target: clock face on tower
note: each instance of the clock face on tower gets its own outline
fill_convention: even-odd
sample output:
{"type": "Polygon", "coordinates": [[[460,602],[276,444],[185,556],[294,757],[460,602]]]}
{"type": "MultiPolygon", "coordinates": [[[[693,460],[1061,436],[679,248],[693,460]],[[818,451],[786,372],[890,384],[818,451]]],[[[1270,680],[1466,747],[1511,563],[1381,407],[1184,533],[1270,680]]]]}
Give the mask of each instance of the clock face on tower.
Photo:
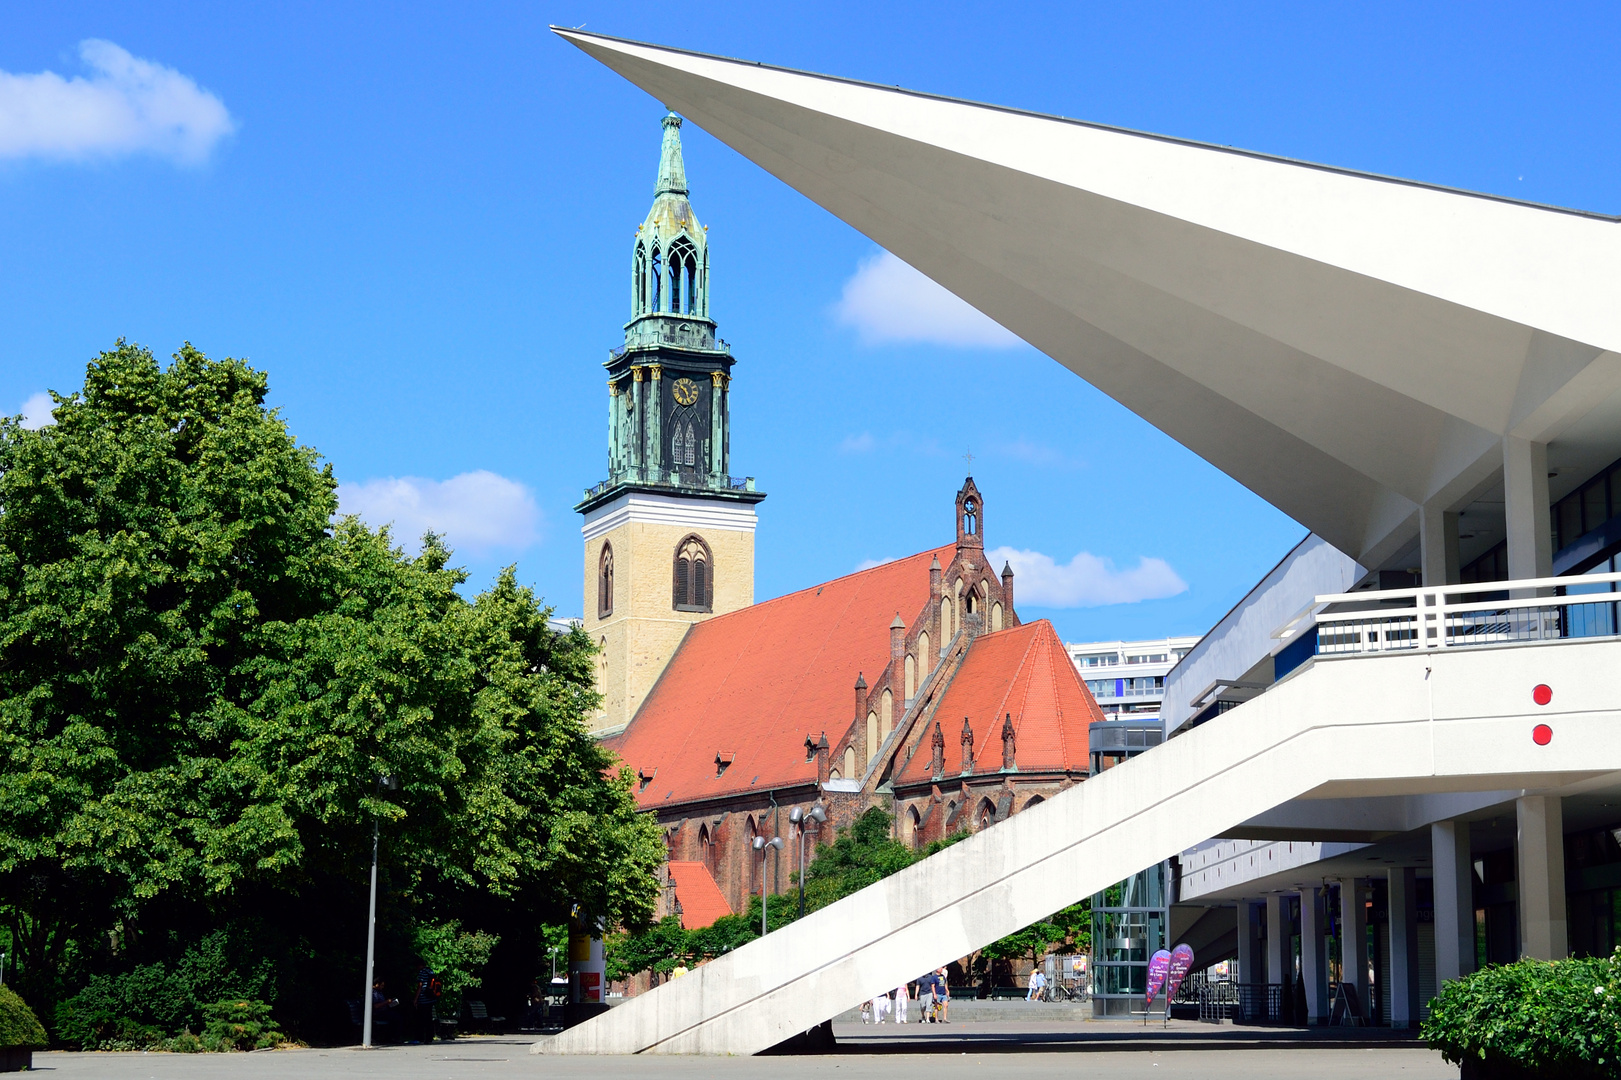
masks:
{"type": "Polygon", "coordinates": [[[693,380],[682,378],[675,381],[672,387],[672,394],[676,402],[682,406],[691,406],[697,402],[699,395],[699,387],[693,380]]]}

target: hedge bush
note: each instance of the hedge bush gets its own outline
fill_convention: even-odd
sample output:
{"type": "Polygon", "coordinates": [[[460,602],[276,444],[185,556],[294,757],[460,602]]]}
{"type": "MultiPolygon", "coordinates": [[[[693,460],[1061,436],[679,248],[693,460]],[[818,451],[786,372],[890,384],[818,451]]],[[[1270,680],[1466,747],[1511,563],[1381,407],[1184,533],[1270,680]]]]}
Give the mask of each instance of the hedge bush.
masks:
{"type": "Polygon", "coordinates": [[[1433,1001],[1420,1035],[1450,1063],[1461,1064],[1471,1057],[1488,1066],[1508,1066],[1538,1077],[1569,1079],[1621,1076],[1621,950],[1608,957],[1547,962],[1526,959],[1513,964],[1488,967],[1465,978],[1448,982],[1433,1001]]]}
{"type": "Polygon", "coordinates": [[[32,1049],[43,1049],[47,1044],[47,1037],[44,1027],[24,1000],[8,987],[0,984],[0,1047],[22,1047],[32,1049]]]}

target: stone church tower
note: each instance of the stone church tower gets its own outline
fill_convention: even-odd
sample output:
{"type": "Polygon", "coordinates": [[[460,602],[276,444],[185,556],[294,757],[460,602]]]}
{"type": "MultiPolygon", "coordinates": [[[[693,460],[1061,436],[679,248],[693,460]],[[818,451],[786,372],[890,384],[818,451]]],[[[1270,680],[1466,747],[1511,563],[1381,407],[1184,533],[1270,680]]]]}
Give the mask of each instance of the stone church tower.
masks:
{"type": "Polygon", "coordinates": [[[609,474],[574,508],[584,515],[584,627],[599,642],[598,688],[605,699],[592,727],[605,736],[623,728],[635,714],[692,623],[753,604],[755,505],[766,496],[754,490],[753,479],[729,476],[729,389],[733,359],[710,314],[710,267],[706,233],[690,205],[680,138],[681,119],[672,113],[663,118],[663,143],[653,205],[633,241],[630,314],[623,347],[612,350],[608,362],[609,474]]]}

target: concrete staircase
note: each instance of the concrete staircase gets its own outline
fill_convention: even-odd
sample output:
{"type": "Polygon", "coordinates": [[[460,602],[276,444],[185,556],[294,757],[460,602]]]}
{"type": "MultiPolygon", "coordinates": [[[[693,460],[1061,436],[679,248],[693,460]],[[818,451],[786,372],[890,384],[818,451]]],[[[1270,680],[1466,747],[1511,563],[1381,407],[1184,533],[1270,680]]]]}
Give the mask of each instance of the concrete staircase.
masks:
{"type": "Polygon", "coordinates": [[[984,946],[1106,886],[1293,798],[1516,789],[1553,792],[1621,770],[1621,643],[1614,640],[1315,660],[1252,701],[901,872],[568,1031],[536,1044],[535,1053],[627,1053],[752,1054],[768,1049],[906,980],[984,946]],[[1556,688],[1552,706],[1535,706],[1531,688],[1541,682],[1556,688]],[[1554,728],[1550,745],[1534,745],[1530,729],[1539,722],[1554,728]]]}

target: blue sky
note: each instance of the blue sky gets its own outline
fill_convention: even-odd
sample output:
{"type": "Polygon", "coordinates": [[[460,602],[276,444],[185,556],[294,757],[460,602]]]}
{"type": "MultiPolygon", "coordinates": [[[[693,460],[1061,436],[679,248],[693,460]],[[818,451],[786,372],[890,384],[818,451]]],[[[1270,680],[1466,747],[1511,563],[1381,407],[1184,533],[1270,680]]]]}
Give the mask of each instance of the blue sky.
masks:
{"type": "MultiPolygon", "coordinates": [[[[58,3],[11,7],[0,56],[0,408],[13,413],[41,391],[76,388],[86,361],[121,335],[167,355],[186,339],[214,356],[241,356],[270,372],[274,399],[296,436],[332,460],[350,505],[409,523],[442,522],[478,585],[509,561],[566,615],[581,611],[580,541],[572,503],[606,472],[603,362],[627,314],[628,244],[652,197],[661,107],[545,30],[554,23],[1585,209],[1621,213],[1621,7],[1450,5],[754,4],[215,5],[58,3]]],[[[1202,632],[1302,534],[1301,528],[1044,357],[951,307],[851,230],[688,124],[687,161],[697,213],[711,228],[715,315],[735,354],[733,465],[767,492],[758,537],[757,596],[768,597],[947,540],[966,452],[987,502],[987,542],[1024,552],[1020,613],[1052,618],[1067,640],[1202,632]]]]}

